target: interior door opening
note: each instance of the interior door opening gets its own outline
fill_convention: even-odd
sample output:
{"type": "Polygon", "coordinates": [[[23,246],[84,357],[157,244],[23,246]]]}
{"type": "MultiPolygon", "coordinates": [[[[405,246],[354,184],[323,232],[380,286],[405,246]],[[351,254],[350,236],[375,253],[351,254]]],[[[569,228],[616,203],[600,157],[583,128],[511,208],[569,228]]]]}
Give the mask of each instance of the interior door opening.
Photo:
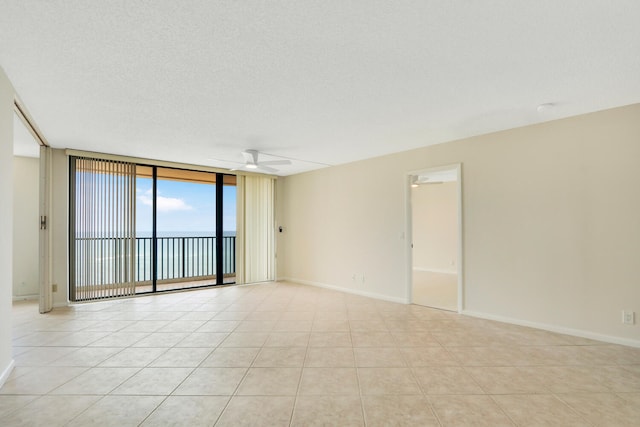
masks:
{"type": "Polygon", "coordinates": [[[409,200],[410,210],[411,248],[409,260],[410,293],[412,302],[419,305],[458,312],[462,311],[461,224],[461,184],[460,165],[431,169],[410,174],[410,195],[409,200]]]}

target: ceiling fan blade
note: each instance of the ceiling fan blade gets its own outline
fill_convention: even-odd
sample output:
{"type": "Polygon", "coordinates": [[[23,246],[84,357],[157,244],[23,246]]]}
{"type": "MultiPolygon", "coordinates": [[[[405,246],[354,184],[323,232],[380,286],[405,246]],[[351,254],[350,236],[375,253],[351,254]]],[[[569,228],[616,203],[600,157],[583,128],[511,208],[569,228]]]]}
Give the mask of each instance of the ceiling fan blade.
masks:
{"type": "Polygon", "coordinates": [[[259,162],[259,165],[287,165],[291,164],[291,161],[289,160],[275,160],[271,161],[263,161],[259,162]]]}
{"type": "Polygon", "coordinates": [[[258,152],[255,150],[246,150],[241,153],[244,157],[247,164],[257,164],[258,162],[258,152]]]}

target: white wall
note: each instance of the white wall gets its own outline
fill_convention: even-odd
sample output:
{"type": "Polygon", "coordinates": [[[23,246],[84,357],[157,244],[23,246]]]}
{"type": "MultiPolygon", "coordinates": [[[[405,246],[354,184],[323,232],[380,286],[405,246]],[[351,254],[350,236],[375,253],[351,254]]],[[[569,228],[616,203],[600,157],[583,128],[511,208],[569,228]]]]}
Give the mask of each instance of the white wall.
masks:
{"type": "Polygon", "coordinates": [[[39,247],[39,158],[14,156],[13,185],[14,189],[13,198],[13,297],[37,296],[39,292],[39,275],[38,271],[39,247]]]}
{"type": "Polygon", "coordinates": [[[280,276],[306,283],[322,284],[399,301],[407,301],[405,221],[407,172],[462,162],[463,186],[463,219],[465,308],[470,313],[640,346],[640,327],[621,324],[621,310],[625,308],[640,312],[640,271],[637,267],[640,250],[640,192],[637,187],[640,182],[640,104],[451,142],[285,178],[282,184],[280,217],[287,231],[279,237],[280,276]],[[362,273],[366,278],[364,283],[352,280],[353,272],[362,273]]]}
{"type": "Polygon", "coordinates": [[[4,383],[13,365],[11,348],[12,302],[12,265],[13,181],[13,103],[15,94],[12,86],[2,68],[0,68],[0,200],[3,200],[0,204],[0,386],[4,383]]]}
{"type": "Polygon", "coordinates": [[[437,272],[457,273],[458,241],[458,182],[446,182],[441,184],[429,185],[421,185],[411,189],[412,197],[412,204],[413,268],[423,270],[437,272]]]}

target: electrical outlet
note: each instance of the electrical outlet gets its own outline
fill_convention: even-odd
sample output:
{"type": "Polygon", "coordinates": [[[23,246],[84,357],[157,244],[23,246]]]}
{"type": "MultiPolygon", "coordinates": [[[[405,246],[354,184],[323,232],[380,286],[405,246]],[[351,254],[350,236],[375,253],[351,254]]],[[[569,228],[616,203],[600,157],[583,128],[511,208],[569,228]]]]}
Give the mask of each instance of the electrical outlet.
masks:
{"type": "Polygon", "coordinates": [[[52,292],[57,292],[58,290],[58,285],[56,284],[52,284],[52,292]]]}
{"type": "Polygon", "coordinates": [[[626,324],[631,325],[635,324],[635,312],[628,310],[623,310],[622,313],[622,320],[623,324],[626,324]]]}

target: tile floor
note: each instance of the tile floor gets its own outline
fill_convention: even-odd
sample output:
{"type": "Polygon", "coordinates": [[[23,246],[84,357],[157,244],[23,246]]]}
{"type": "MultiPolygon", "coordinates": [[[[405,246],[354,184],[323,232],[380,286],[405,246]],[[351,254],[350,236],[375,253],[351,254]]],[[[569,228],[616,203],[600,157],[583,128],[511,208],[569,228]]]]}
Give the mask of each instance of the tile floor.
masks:
{"type": "Polygon", "coordinates": [[[14,304],[14,371],[0,391],[0,426],[148,426],[171,425],[200,426],[414,425],[419,426],[640,426],[640,350],[527,328],[471,318],[414,305],[401,305],[317,288],[285,283],[219,288],[78,305],[39,316],[35,302],[22,302],[14,304]]]}

